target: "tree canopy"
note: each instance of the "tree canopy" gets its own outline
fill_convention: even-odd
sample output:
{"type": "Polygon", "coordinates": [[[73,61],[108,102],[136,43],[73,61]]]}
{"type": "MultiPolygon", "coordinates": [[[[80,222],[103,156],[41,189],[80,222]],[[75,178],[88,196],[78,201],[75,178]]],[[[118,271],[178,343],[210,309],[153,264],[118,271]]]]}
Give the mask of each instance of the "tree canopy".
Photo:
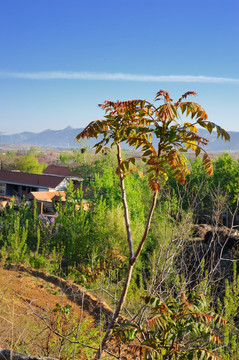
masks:
{"type": "Polygon", "coordinates": [[[229,134],[219,126],[209,121],[206,111],[196,102],[187,101],[187,97],[197,95],[192,91],[187,92],[175,102],[170,97],[168,92],[161,90],[155,96],[155,103],[151,103],[145,100],[113,101],[106,101],[99,106],[105,111],[105,118],[91,122],[76,138],[79,142],[82,139],[100,136],[100,141],[95,145],[96,153],[102,150],[104,151],[110,147],[117,146],[117,167],[116,172],[120,179],[121,196],[124,210],[125,226],[127,234],[129,261],[123,289],[111,322],[103,340],[97,352],[95,359],[99,359],[115,324],[126,299],[134,265],[142,250],[149,231],[156,203],[158,192],[163,181],[169,177],[176,179],[179,183],[183,184],[189,171],[184,154],[190,150],[194,151],[196,157],[203,151],[202,163],[207,173],[212,174],[213,168],[210,158],[204,148],[208,140],[198,135],[198,126],[205,128],[211,133],[215,128],[218,137],[222,137],[226,141],[230,139],[229,134]],[[145,161],[150,188],[153,192],[153,196],[144,230],[139,244],[135,247],[133,241],[124,179],[127,174],[137,169],[131,167],[136,161],[135,156],[127,159],[122,159],[121,144],[124,140],[133,148],[142,150],[141,160],[145,161]],[[183,121],[185,116],[190,117],[190,121],[183,121]],[[157,141],[156,147],[153,142],[154,137],[157,141]],[[158,106],[158,101],[164,102],[158,106]]]}

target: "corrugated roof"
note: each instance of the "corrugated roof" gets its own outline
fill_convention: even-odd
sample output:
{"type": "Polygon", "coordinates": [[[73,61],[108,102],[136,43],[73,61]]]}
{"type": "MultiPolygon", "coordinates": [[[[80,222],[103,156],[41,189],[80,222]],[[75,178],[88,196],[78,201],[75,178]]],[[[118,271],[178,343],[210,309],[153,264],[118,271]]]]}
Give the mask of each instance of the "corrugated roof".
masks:
{"type": "Polygon", "coordinates": [[[29,186],[44,188],[54,188],[62,182],[65,178],[65,176],[50,175],[42,174],[43,175],[38,174],[34,174],[17,172],[5,170],[0,170],[0,182],[29,186]]]}

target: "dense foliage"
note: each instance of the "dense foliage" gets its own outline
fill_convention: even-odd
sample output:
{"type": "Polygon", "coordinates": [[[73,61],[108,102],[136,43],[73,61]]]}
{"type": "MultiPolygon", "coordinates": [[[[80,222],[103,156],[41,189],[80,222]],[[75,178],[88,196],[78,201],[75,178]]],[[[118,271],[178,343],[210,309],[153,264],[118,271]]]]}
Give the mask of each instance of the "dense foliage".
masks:
{"type": "MultiPolygon", "coordinates": [[[[176,298],[184,291],[189,294],[193,291],[197,293],[205,292],[208,303],[208,310],[218,312],[228,321],[225,330],[220,330],[221,340],[229,346],[218,349],[218,355],[224,359],[237,359],[239,350],[238,339],[238,279],[236,261],[232,270],[231,261],[221,261],[222,266],[212,274],[207,264],[208,258],[201,262],[199,257],[202,256],[200,245],[191,244],[193,223],[204,220],[210,222],[218,204],[222,212],[220,217],[213,217],[218,226],[223,222],[222,214],[227,211],[235,212],[238,192],[238,181],[239,163],[227,154],[223,154],[213,161],[214,172],[211,177],[205,176],[200,158],[190,162],[191,174],[187,176],[184,188],[170,180],[164,183],[160,193],[160,199],[157,204],[146,246],[135,269],[126,306],[132,313],[137,313],[142,303],[139,297],[148,293],[166,300],[172,296],[176,298]],[[182,264],[196,259],[192,257],[193,251],[198,253],[197,273],[182,264]],[[227,170],[228,177],[220,176],[227,170]],[[191,282],[193,277],[193,287],[191,282]]],[[[68,190],[68,197],[64,207],[60,202],[56,207],[57,214],[56,218],[39,215],[36,205],[34,211],[24,202],[17,207],[14,203],[0,214],[0,224],[1,228],[0,241],[1,264],[8,262],[25,264],[70,278],[88,288],[98,288],[102,285],[109,293],[119,294],[121,287],[121,281],[126,269],[126,261],[125,234],[122,230],[124,219],[120,198],[119,180],[112,167],[112,155],[98,155],[93,161],[90,153],[91,161],[86,161],[84,167],[91,176],[84,194],[80,191],[74,191],[71,186],[68,190]],[[89,202],[89,211],[84,210],[82,204],[83,197],[89,202]]],[[[147,175],[142,178],[137,172],[127,177],[128,201],[131,206],[130,216],[132,220],[132,231],[138,242],[145,222],[146,210],[149,205],[149,190],[147,186],[147,175]]],[[[238,259],[236,247],[230,255],[232,260],[238,259]]],[[[144,165],[137,163],[140,172],[144,173],[144,165]]],[[[106,301],[112,301],[106,294],[106,301]]]]}
{"type": "Polygon", "coordinates": [[[165,360],[169,359],[173,360],[180,359],[190,360],[197,359],[202,359],[219,360],[219,358],[214,352],[209,349],[212,344],[220,344],[221,340],[216,334],[221,325],[227,322],[217,314],[209,314],[202,312],[207,306],[204,296],[200,295],[194,299],[194,303],[190,303],[183,292],[180,299],[177,300],[171,299],[165,302],[158,298],[149,296],[144,297],[145,304],[149,307],[149,317],[147,321],[139,326],[134,324],[124,324],[114,329],[114,335],[118,340],[128,344],[140,359],[165,360]]]}
{"type": "MultiPolygon", "coordinates": [[[[107,101],[100,106],[105,112],[104,119],[93,121],[77,136],[77,140],[94,137],[99,139],[95,146],[97,153],[103,152],[99,158],[89,158],[86,150],[61,155],[59,159],[84,178],[83,187],[76,189],[72,182],[67,190],[65,203],[61,200],[54,204],[54,214],[38,214],[37,203],[30,207],[24,200],[20,204],[14,201],[0,214],[0,255],[2,264],[7,262],[22,263],[72,279],[88,288],[96,288],[102,298],[103,291],[110,298],[115,310],[96,352],[95,359],[100,359],[123,309],[130,319],[129,328],[116,328],[119,354],[122,341],[135,341],[131,348],[146,359],[219,359],[218,355],[234,357],[238,355],[237,344],[238,320],[233,312],[237,307],[237,300],[232,303],[233,294],[238,294],[238,278],[236,265],[237,255],[236,243],[231,237],[237,216],[238,198],[238,164],[227,153],[220,156],[213,164],[205,148],[208,140],[198,134],[198,126],[204,127],[210,134],[215,128],[217,136],[229,141],[230,135],[219,126],[209,121],[206,112],[198,103],[187,100],[188,96],[197,95],[190,90],[174,103],[166,91],[161,90],[156,95],[154,104],[142,99],[119,102],[107,101]],[[121,145],[126,142],[133,152],[128,156],[123,153],[121,145]],[[195,154],[196,160],[188,162],[185,155],[189,150],[195,154]],[[210,232],[195,224],[203,222],[210,224],[210,232]],[[115,147],[116,162],[108,153],[115,147]],[[228,232],[221,226],[223,222],[232,229],[228,232]],[[228,346],[227,351],[220,343],[220,337],[228,346]],[[207,233],[201,236],[204,229],[207,233]],[[224,315],[225,320],[217,312],[224,315]]],[[[27,155],[17,159],[18,168],[23,171],[39,172],[41,167],[35,157],[37,149],[32,147],[27,155]]]]}

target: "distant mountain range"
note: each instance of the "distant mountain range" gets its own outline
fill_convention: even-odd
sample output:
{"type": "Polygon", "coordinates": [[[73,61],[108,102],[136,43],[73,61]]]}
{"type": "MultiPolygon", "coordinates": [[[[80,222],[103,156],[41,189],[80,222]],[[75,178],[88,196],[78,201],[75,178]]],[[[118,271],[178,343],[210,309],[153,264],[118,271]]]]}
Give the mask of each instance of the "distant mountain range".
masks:
{"type": "MultiPolygon", "coordinates": [[[[78,133],[80,133],[83,129],[81,128],[75,129],[69,126],[64,129],[60,130],[52,130],[48,129],[41,132],[40,133],[26,132],[10,135],[0,135],[0,145],[10,144],[21,145],[25,144],[26,145],[33,145],[41,147],[51,147],[70,148],[78,146],[79,148],[79,144],[75,139],[78,133]]],[[[89,145],[90,147],[90,142],[89,145]]]]}
{"type": "MultiPolygon", "coordinates": [[[[87,146],[92,147],[95,143],[97,139],[83,140],[81,144],[75,141],[75,137],[84,129],[80,128],[73,128],[69,126],[64,129],[60,130],[52,130],[48,129],[44,131],[39,133],[27,132],[23,132],[18,134],[8,135],[0,135],[0,145],[33,145],[41,147],[68,148],[83,147],[87,146]]],[[[207,151],[216,151],[214,152],[228,151],[239,152],[239,132],[228,131],[231,137],[231,141],[226,143],[222,140],[217,138],[216,132],[212,132],[210,135],[205,129],[200,129],[199,134],[201,136],[203,136],[210,140],[207,146],[207,151]]]]}

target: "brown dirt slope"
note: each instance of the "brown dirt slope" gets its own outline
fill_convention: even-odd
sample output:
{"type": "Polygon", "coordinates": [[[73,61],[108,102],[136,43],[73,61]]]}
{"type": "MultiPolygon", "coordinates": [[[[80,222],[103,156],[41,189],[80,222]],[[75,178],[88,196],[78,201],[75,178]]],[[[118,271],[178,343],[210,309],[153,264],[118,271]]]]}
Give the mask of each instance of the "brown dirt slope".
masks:
{"type": "MultiPolygon", "coordinates": [[[[58,358],[74,357],[82,359],[91,359],[94,351],[86,347],[79,346],[60,338],[49,329],[49,327],[62,334],[67,337],[74,339],[73,333],[77,332],[78,338],[84,344],[90,344],[96,348],[102,333],[103,329],[109,321],[112,315],[112,309],[105,303],[100,301],[94,296],[72,282],[20,265],[7,265],[4,269],[0,267],[0,349],[11,349],[25,354],[58,358]]],[[[105,359],[111,358],[108,354],[105,359]]],[[[123,358],[128,358],[127,355],[123,358]]]]}
{"type": "MultiPolygon", "coordinates": [[[[40,280],[41,279],[49,284],[54,288],[59,290],[71,301],[81,307],[83,302],[83,307],[96,321],[100,320],[100,314],[104,313],[106,325],[111,318],[113,311],[105,302],[99,301],[99,299],[93,295],[86,291],[80,286],[75,284],[71,281],[65,280],[59,277],[47,274],[47,273],[30,268],[28,268],[22,265],[7,265],[4,270],[12,271],[16,271],[20,273],[24,273],[36,278],[40,280]]],[[[34,291],[33,294],[34,297],[34,291]]]]}

